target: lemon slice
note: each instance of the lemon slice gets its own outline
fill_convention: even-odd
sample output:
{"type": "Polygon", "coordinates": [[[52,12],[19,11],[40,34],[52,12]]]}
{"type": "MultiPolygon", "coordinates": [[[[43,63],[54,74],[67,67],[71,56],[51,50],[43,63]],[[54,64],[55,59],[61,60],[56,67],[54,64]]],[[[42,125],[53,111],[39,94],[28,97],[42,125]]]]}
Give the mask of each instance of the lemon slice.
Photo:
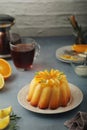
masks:
{"type": "Polygon", "coordinates": [[[2,109],[0,109],[0,118],[3,118],[9,115],[10,115],[10,114],[12,111],[12,107],[10,105],[9,107],[2,109]]]}
{"type": "Polygon", "coordinates": [[[9,115],[3,118],[0,118],[0,130],[3,130],[4,129],[9,125],[10,121],[10,116],[9,115]]]}
{"type": "Polygon", "coordinates": [[[2,74],[0,74],[0,88],[1,90],[4,86],[5,82],[4,83],[4,78],[2,74]]]}
{"type": "Polygon", "coordinates": [[[77,61],[78,59],[78,57],[73,56],[66,54],[64,54],[60,56],[61,59],[68,60],[72,60],[77,61]]]}

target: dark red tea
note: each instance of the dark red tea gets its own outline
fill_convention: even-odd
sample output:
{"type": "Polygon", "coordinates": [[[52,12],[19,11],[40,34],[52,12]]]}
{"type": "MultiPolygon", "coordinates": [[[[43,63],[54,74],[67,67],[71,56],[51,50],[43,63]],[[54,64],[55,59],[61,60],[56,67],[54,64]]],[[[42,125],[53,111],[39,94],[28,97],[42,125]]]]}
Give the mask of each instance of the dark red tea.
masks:
{"type": "Polygon", "coordinates": [[[17,68],[21,68],[22,70],[22,68],[26,70],[27,69],[31,68],[32,66],[33,61],[35,52],[35,46],[32,44],[15,44],[17,45],[14,45],[18,47],[13,47],[13,49],[11,49],[11,52],[13,60],[14,63],[17,68]]]}
{"type": "Polygon", "coordinates": [[[10,54],[10,50],[9,41],[7,37],[6,33],[0,32],[0,54],[10,54]]]}

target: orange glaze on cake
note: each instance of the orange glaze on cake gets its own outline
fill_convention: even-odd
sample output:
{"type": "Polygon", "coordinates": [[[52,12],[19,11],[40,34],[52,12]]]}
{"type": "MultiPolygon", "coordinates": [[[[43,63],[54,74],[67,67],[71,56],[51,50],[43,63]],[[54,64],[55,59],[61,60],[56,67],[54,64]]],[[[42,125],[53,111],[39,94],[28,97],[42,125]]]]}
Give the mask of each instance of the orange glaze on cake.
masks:
{"type": "Polygon", "coordinates": [[[55,109],[61,106],[65,107],[68,103],[70,100],[71,95],[70,90],[68,83],[68,82],[65,75],[61,72],[58,70],[51,69],[50,71],[47,70],[38,72],[35,76],[33,80],[31,82],[29,86],[29,91],[27,97],[27,101],[29,101],[32,106],[39,107],[41,109],[47,109],[45,108],[55,109]]]}

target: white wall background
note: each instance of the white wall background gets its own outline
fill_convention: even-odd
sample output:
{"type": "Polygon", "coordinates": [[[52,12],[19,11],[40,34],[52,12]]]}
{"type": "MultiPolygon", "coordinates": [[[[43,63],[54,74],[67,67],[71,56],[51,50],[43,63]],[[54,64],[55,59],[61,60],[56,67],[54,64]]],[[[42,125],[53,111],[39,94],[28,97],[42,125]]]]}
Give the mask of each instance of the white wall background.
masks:
{"type": "Polygon", "coordinates": [[[71,25],[70,25],[68,20],[67,20],[69,16],[73,14],[76,15],[77,19],[78,19],[80,24],[85,28],[87,28],[87,0],[0,0],[0,13],[3,14],[8,14],[14,16],[16,19],[16,24],[18,28],[23,36],[52,36],[65,35],[72,34],[72,30],[71,25]]]}

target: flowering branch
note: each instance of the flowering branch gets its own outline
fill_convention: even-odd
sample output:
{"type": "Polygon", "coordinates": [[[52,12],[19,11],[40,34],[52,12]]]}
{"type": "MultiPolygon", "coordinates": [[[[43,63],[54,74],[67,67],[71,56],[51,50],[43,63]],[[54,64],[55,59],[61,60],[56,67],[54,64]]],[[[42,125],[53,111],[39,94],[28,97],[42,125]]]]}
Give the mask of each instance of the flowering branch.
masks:
{"type": "Polygon", "coordinates": [[[85,43],[84,37],[86,32],[87,31],[83,31],[81,25],[80,26],[76,20],[74,15],[73,15],[69,17],[69,20],[72,26],[76,36],[78,37],[78,42],[77,40],[78,44],[81,43],[81,44],[85,43]]]}

